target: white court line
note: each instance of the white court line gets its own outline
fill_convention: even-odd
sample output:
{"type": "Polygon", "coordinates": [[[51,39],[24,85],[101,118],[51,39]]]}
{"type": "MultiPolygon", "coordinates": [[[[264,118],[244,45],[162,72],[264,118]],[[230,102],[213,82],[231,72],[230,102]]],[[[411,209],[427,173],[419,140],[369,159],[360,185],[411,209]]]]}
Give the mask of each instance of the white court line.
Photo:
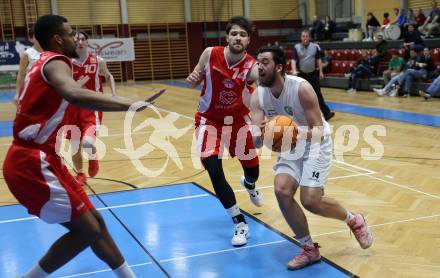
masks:
{"type": "MultiPolygon", "coordinates": [[[[67,276],[63,276],[59,278],[66,278],[82,276],[93,274],[105,272],[112,271],[111,269],[102,269],[104,270],[99,270],[90,272],[86,272],[72,275],[67,276]]],[[[152,262],[148,262],[147,263],[143,263],[131,265],[128,266],[131,268],[147,265],[154,263],[152,262]]]]}
{"type": "MultiPolygon", "coordinates": [[[[413,218],[402,220],[393,221],[389,222],[381,223],[382,224],[367,225],[371,228],[385,226],[390,225],[403,223],[421,220],[429,219],[433,218],[440,217],[440,214],[436,214],[436,215],[425,216],[413,218]]],[[[345,230],[340,230],[332,232],[323,233],[314,235],[311,236],[313,237],[317,237],[335,234],[340,233],[347,232],[350,230],[346,229],[343,229],[345,230]]]]}
{"type": "Polygon", "coordinates": [[[274,241],[270,242],[252,245],[248,245],[240,247],[233,248],[216,251],[198,254],[168,259],[162,260],[158,262],[164,262],[180,260],[197,257],[209,255],[216,254],[233,251],[257,247],[265,246],[279,243],[288,241],[284,239],[282,240],[274,241]]]}
{"type": "MultiPolygon", "coordinates": [[[[246,249],[251,248],[265,246],[285,242],[288,240],[282,239],[284,240],[275,241],[264,243],[252,245],[248,245],[240,247],[233,248],[209,252],[186,256],[160,260],[159,263],[163,263],[165,262],[182,260],[192,258],[211,255],[216,254],[228,252],[235,251],[242,249],[246,249]]],[[[78,274],[60,277],[61,278],[68,278],[88,275],[91,274],[106,272],[111,271],[111,269],[103,269],[105,270],[101,270],[90,272],[80,273],[78,274]]],[[[152,264],[152,262],[147,262],[149,263],[144,263],[132,265],[129,265],[130,268],[152,264]]]]}
{"type": "MultiPolygon", "coordinates": [[[[135,203],[120,205],[110,206],[101,208],[97,208],[98,211],[119,208],[129,207],[142,205],[146,205],[158,203],[175,201],[188,199],[206,197],[211,195],[207,193],[204,194],[194,195],[165,199],[135,203]]],[[[30,217],[19,218],[0,221],[0,225],[1,224],[16,222],[25,221],[29,220],[38,219],[38,217],[34,216],[30,217]]],[[[339,179],[352,177],[357,176],[362,176],[367,174],[359,174],[357,175],[351,175],[329,178],[330,179],[339,179]]],[[[258,186],[258,189],[262,189],[273,188],[273,185],[270,185],[266,186],[258,186]]],[[[234,190],[235,193],[244,192],[247,190],[243,188],[244,189],[238,189],[234,190]]]]}
{"type": "MultiPolygon", "coordinates": [[[[394,185],[401,188],[414,192],[431,197],[436,199],[440,199],[440,196],[428,193],[414,188],[409,186],[400,184],[395,182],[386,180],[375,176],[372,174],[376,174],[376,172],[374,172],[370,174],[365,174],[366,177],[384,182],[390,184],[394,185]]],[[[353,170],[333,164],[335,167],[349,171],[355,173],[361,174],[363,173],[353,170]]],[[[358,167],[360,168],[367,171],[372,172],[372,170],[369,170],[364,168],[358,167]]],[[[346,165],[350,165],[352,164],[346,163],[341,163],[346,165]]]]}
{"type": "Polygon", "coordinates": [[[210,195],[211,194],[204,194],[195,195],[187,196],[174,198],[164,199],[159,200],[142,202],[129,204],[120,205],[104,207],[96,210],[106,210],[116,208],[121,208],[128,207],[145,205],[154,204],[158,203],[175,201],[180,200],[191,199],[195,198],[206,197],[210,195]]]}

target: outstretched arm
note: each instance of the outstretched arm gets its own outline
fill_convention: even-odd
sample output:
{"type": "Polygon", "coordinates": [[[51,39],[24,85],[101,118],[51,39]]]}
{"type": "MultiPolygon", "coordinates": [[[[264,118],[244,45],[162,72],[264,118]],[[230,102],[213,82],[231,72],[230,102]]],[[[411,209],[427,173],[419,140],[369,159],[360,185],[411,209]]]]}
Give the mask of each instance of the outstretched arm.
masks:
{"type": "Polygon", "coordinates": [[[114,78],[113,76],[108,69],[106,62],[103,58],[99,57],[98,58],[100,70],[100,74],[105,78],[107,84],[109,84],[112,94],[113,97],[116,96],[116,90],[114,78]]]}
{"type": "Polygon", "coordinates": [[[195,87],[200,84],[204,77],[205,71],[204,69],[209,60],[209,58],[212,47],[207,47],[201,55],[199,59],[198,63],[195,67],[192,73],[187,77],[186,81],[188,85],[194,88],[195,87]]]}
{"type": "Polygon", "coordinates": [[[29,59],[27,54],[25,52],[20,58],[20,60],[19,69],[17,75],[16,89],[16,93],[14,99],[15,104],[18,100],[20,96],[20,92],[23,86],[26,73],[26,69],[29,63],[29,59]]]}
{"type": "MultiPolygon", "coordinates": [[[[105,111],[124,111],[128,110],[130,106],[136,102],[131,100],[115,98],[101,94],[97,94],[93,91],[81,88],[79,84],[73,80],[71,70],[65,62],[58,60],[54,60],[48,62],[44,68],[44,72],[47,79],[57,92],[62,97],[72,104],[79,107],[92,110],[105,111]]],[[[148,106],[152,104],[150,103],[142,102],[148,106]]]]}

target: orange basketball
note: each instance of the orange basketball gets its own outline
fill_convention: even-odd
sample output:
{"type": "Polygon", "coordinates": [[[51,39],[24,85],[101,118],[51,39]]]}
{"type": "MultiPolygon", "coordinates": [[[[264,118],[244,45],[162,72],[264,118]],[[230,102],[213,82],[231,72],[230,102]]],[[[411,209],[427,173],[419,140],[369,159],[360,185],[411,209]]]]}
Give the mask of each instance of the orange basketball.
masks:
{"type": "Polygon", "coordinates": [[[280,115],[272,118],[270,120],[265,126],[263,133],[263,141],[264,145],[270,149],[276,152],[287,151],[291,149],[295,145],[297,138],[298,131],[296,123],[290,118],[285,116],[280,115]]]}

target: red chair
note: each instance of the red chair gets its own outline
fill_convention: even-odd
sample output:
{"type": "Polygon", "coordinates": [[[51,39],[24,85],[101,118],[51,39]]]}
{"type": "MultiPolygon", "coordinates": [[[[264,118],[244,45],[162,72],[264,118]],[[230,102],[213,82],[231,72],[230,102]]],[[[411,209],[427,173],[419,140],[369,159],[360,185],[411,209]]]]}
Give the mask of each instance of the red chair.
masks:
{"type": "Polygon", "coordinates": [[[334,60],[338,60],[339,61],[343,60],[342,57],[342,51],[340,50],[335,50],[334,57],[333,55],[334,60]]]}
{"type": "Polygon", "coordinates": [[[342,74],[341,65],[342,64],[341,61],[336,60],[332,60],[331,71],[330,73],[333,75],[340,75],[342,74]]]}

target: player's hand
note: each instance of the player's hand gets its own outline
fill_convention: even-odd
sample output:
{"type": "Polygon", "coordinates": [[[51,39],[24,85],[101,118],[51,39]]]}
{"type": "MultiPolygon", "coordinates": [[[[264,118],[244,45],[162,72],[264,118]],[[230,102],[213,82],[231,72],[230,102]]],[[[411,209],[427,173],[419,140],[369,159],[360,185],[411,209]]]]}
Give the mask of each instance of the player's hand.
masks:
{"type": "Polygon", "coordinates": [[[259,127],[262,131],[263,133],[266,125],[270,120],[268,119],[265,119],[260,123],[259,127]]]}
{"type": "Polygon", "coordinates": [[[201,82],[204,76],[204,72],[202,71],[198,71],[194,70],[187,78],[186,81],[189,86],[194,88],[195,87],[201,82]]]}
{"type": "Polygon", "coordinates": [[[320,71],[319,74],[319,79],[321,79],[321,81],[324,77],[324,75],[322,71],[320,71]]]}

